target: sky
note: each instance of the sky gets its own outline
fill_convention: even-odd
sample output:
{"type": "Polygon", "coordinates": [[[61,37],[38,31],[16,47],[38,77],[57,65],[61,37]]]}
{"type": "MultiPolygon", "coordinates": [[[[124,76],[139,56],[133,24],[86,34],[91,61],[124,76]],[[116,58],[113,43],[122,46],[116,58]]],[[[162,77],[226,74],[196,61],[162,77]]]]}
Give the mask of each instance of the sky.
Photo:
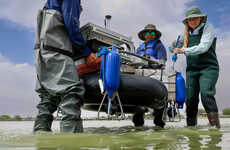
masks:
{"type": "MultiPolygon", "coordinates": [[[[185,16],[185,12],[187,8],[193,5],[200,7],[202,12],[208,14],[208,22],[214,26],[216,35],[218,39],[216,51],[220,66],[220,74],[217,86],[217,93],[216,97],[219,108],[222,109],[230,106],[229,98],[230,96],[230,73],[229,69],[230,61],[230,30],[229,26],[230,22],[230,0],[143,0],[82,0],[83,6],[83,12],[80,20],[81,26],[90,22],[103,26],[104,15],[112,15],[112,20],[110,25],[110,29],[132,38],[137,48],[141,41],[137,38],[137,33],[144,28],[145,25],[151,23],[156,25],[157,29],[161,31],[162,35],[161,39],[167,49],[170,42],[176,39],[177,35],[181,33],[184,29],[182,22],[185,16]]],[[[34,35],[36,28],[36,15],[38,10],[43,6],[44,0],[1,0],[0,3],[0,115],[12,115],[19,114],[25,116],[35,116],[37,112],[36,105],[39,101],[39,97],[34,91],[36,79],[36,74],[34,66],[34,53],[33,49],[34,41],[34,35]]],[[[185,57],[180,56],[176,65],[177,70],[184,72],[186,66],[185,57]]],[[[168,59],[167,67],[170,68],[172,64],[170,60],[171,55],[168,51],[168,59]]],[[[83,116],[89,114],[84,111],[83,116]]]]}

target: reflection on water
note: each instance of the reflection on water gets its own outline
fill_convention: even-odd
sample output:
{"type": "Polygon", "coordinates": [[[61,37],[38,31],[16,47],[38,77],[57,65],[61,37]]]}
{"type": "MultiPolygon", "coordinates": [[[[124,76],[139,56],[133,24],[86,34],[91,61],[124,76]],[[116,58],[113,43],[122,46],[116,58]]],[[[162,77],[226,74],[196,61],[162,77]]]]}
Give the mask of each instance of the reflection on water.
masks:
{"type": "MultiPolygon", "coordinates": [[[[129,125],[117,127],[102,127],[104,126],[96,127],[86,127],[83,134],[61,134],[57,133],[49,134],[44,134],[33,136],[29,134],[25,136],[24,134],[7,138],[6,133],[2,137],[1,123],[0,126],[0,150],[13,150],[17,149],[26,150],[91,150],[117,150],[124,149],[133,150],[131,149],[140,150],[191,150],[200,150],[198,149],[207,150],[219,150],[223,149],[230,150],[230,126],[226,126],[220,130],[212,129],[205,125],[200,126],[197,128],[185,128],[178,125],[173,126],[167,126],[167,128],[162,130],[156,129],[155,130],[152,126],[148,126],[140,128],[136,128],[129,125]]],[[[18,133],[21,134],[20,130],[18,133]]]]}
{"type": "Polygon", "coordinates": [[[211,129],[209,130],[205,130],[193,128],[194,129],[184,129],[180,131],[184,133],[182,133],[178,136],[181,136],[181,140],[179,144],[177,144],[181,146],[181,149],[190,149],[188,148],[194,149],[211,150],[220,150],[221,148],[221,146],[217,144],[221,143],[222,139],[222,134],[224,134],[224,133],[220,131],[215,129],[216,130],[211,129]]]}
{"type": "Polygon", "coordinates": [[[219,150],[222,148],[218,145],[221,141],[223,132],[216,130],[206,130],[204,131],[200,129],[172,129],[160,130],[156,131],[151,128],[145,128],[123,127],[118,129],[104,128],[90,128],[87,132],[89,133],[74,135],[66,134],[48,135],[44,135],[37,137],[37,141],[36,146],[39,150],[46,150],[44,149],[53,150],[64,150],[87,149],[87,150],[96,149],[114,150],[123,149],[131,149],[140,150],[144,148],[148,150],[172,149],[173,150],[200,149],[215,150],[219,150]]]}

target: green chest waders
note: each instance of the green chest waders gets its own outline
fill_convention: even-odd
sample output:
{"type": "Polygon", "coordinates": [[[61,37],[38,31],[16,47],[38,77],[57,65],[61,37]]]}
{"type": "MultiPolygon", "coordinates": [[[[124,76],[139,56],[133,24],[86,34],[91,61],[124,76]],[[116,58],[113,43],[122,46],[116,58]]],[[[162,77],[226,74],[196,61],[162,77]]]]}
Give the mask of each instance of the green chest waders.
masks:
{"type": "Polygon", "coordinates": [[[55,10],[48,10],[44,9],[39,11],[37,19],[37,31],[35,39],[35,65],[37,73],[37,77],[36,90],[38,92],[41,99],[40,103],[37,106],[39,112],[36,118],[34,126],[34,131],[51,131],[51,126],[53,119],[52,113],[56,111],[58,107],[62,114],[60,125],[61,132],[82,132],[83,129],[82,124],[80,106],[81,108],[84,92],[84,87],[77,74],[74,62],[72,57],[73,55],[72,43],[69,37],[66,29],[64,23],[63,18],[61,13],[55,10]]]}
{"type": "MultiPolygon", "coordinates": [[[[197,116],[199,100],[199,93],[201,96],[201,100],[204,107],[207,113],[213,112],[217,113],[219,111],[218,110],[214,96],[216,93],[215,86],[218,79],[219,73],[219,67],[215,51],[216,42],[216,38],[215,38],[211,46],[207,52],[199,55],[191,56],[187,56],[186,81],[186,103],[187,125],[189,126],[193,126],[197,124],[197,116]]],[[[189,35],[189,40],[188,47],[193,47],[191,46],[199,45],[201,38],[203,29],[202,28],[200,34],[196,35],[189,35]]]]}

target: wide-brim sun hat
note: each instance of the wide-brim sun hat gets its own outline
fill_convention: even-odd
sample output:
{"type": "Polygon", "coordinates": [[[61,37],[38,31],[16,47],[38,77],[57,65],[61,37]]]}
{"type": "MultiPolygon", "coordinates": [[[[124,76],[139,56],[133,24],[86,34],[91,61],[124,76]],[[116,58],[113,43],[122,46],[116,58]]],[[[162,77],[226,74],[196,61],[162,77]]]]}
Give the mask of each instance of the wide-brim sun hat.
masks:
{"type": "Polygon", "coordinates": [[[203,21],[204,22],[208,21],[207,20],[207,15],[201,12],[201,11],[197,6],[193,6],[189,8],[188,8],[186,12],[186,17],[183,21],[184,25],[185,24],[187,23],[187,19],[192,18],[203,17],[204,18],[203,21]]]}
{"type": "Polygon", "coordinates": [[[160,31],[156,29],[156,26],[152,24],[149,24],[145,26],[145,28],[138,33],[138,37],[142,40],[145,41],[145,32],[150,31],[154,31],[156,34],[156,38],[160,38],[161,36],[161,32],[160,31]]]}

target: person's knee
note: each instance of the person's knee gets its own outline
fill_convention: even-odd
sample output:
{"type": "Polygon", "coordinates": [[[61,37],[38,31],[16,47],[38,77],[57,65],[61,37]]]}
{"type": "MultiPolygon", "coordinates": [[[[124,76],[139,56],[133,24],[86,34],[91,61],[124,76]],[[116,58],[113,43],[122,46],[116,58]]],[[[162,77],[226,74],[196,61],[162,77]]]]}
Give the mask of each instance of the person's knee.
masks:
{"type": "Polygon", "coordinates": [[[61,102],[60,105],[60,109],[62,116],[62,120],[80,120],[81,118],[81,113],[80,106],[81,108],[80,99],[77,99],[74,95],[70,95],[65,97],[64,98],[61,102]]]}
{"type": "Polygon", "coordinates": [[[51,115],[57,110],[57,106],[52,104],[49,102],[43,103],[45,102],[38,104],[37,107],[39,111],[39,114],[50,115],[51,115]]]}
{"type": "Polygon", "coordinates": [[[207,81],[206,84],[203,80],[200,85],[200,92],[201,96],[206,96],[204,97],[213,96],[217,93],[216,92],[215,84],[210,82],[211,81],[207,81]]]}
{"type": "Polygon", "coordinates": [[[202,97],[211,97],[215,95],[216,93],[217,92],[213,89],[204,88],[203,90],[202,88],[200,93],[202,97]]]}
{"type": "Polygon", "coordinates": [[[153,106],[154,109],[162,109],[163,108],[164,109],[165,108],[167,104],[168,98],[169,97],[165,96],[161,98],[156,100],[153,106]]]}
{"type": "Polygon", "coordinates": [[[54,118],[52,114],[40,113],[42,114],[37,115],[36,120],[40,120],[42,122],[52,122],[54,118]]]}

